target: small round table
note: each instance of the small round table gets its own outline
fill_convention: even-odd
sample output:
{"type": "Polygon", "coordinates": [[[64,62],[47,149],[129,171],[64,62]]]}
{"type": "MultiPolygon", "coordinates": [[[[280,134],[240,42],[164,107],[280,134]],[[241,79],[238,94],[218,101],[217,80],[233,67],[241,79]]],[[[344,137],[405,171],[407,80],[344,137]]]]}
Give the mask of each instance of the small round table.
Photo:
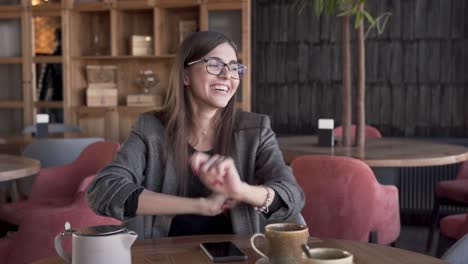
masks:
{"type": "Polygon", "coordinates": [[[2,182],[11,181],[12,196],[12,200],[14,201],[18,200],[17,187],[15,181],[21,178],[31,176],[38,173],[41,167],[39,160],[18,156],[4,154],[0,154],[0,183],[2,182]]]}
{"type": "Polygon", "coordinates": [[[403,138],[391,138],[367,139],[364,148],[335,146],[329,147],[318,146],[318,140],[317,136],[292,136],[288,137],[278,137],[279,146],[283,154],[285,161],[290,164],[296,157],[303,155],[322,155],[345,156],[361,159],[371,167],[416,167],[446,165],[462,162],[468,159],[468,148],[458,145],[436,143],[428,141],[403,138]]]}
{"type": "MultiPolygon", "coordinates": [[[[250,246],[250,236],[234,235],[211,235],[207,236],[198,236],[166,238],[155,240],[138,240],[132,247],[132,264],[179,263],[195,263],[199,264],[208,263],[212,263],[200,248],[200,242],[229,241],[234,242],[244,253],[248,255],[248,260],[243,262],[230,262],[233,263],[242,263],[257,264],[265,261],[259,261],[260,257],[250,246]]],[[[343,249],[348,251],[355,256],[354,264],[393,264],[395,263],[404,264],[424,263],[427,264],[442,264],[447,262],[425,255],[391,247],[359,242],[342,240],[322,240],[314,238],[309,238],[309,246],[313,248],[318,247],[330,247],[343,249]]],[[[36,264],[61,264],[66,263],[59,256],[39,260],[36,264]]]]}

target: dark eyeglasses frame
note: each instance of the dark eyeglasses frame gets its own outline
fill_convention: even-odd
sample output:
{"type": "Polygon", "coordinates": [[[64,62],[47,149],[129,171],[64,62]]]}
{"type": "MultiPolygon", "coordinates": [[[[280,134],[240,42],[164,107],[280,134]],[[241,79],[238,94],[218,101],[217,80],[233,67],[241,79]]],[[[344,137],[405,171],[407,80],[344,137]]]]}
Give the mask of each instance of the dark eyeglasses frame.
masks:
{"type": "MultiPolygon", "coordinates": [[[[217,63],[223,64],[223,68],[221,70],[218,74],[211,73],[208,69],[208,63],[205,68],[207,72],[213,75],[217,75],[221,74],[224,68],[226,67],[228,68],[228,72],[232,72],[231,71],[229,68],[230,63],[225,63],[221,61],[217,58],[213,57],[206,57],[204,58],[190,62],[189,62],[185,65],[190,66],[200,62],[209,63],[207,62],[211,59],[213,59],[219,62],[217,63]]],[[[230,73],[230,77],[233,79],[242,79],[243,75],[243,70],[244,72],[247,68],[247,66],[243,64],[239,63],[237,63],[238,69],[239,78],[233,77],[230,73]],[[239,71],[239,69],[242,69],[242,75],[239,71]]]]}

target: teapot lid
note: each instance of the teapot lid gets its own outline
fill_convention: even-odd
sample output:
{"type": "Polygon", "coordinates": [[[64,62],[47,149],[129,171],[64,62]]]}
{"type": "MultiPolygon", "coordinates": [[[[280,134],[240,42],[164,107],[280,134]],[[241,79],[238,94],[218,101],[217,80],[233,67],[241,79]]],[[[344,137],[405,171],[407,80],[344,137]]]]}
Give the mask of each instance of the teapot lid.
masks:
{"type": "Polygon", "coordinates": [[[91,226],[76,230],[73,233],[77,235],[86,236],[103,236],[115,234],[128,231],[127,230],[127,228],[121,225],[102,225],[98,226],[91,226]]]}

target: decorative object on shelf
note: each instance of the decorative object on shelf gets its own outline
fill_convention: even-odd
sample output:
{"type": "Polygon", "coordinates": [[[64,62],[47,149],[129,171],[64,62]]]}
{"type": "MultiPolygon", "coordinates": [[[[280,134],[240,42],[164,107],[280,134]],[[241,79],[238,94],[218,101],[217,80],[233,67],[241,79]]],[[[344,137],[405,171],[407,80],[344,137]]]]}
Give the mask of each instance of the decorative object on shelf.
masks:
{"type": "Polygon", "coordinates": [[[143,94],[131,94],[127,96],[127,106],[153,106],[157,105],[156,103],[160,104],[161,98],[157,95],[150,94],[150,90],[158,84],[159,78],[156,73],[152,70],[148,69],[149,70],[141,70],[138,75],[136,82],[142,90],[143,94]]]}
{"type": "Polygon", "coordinates": [[[151,36],[141,35],[132,35],[130,41],[130,54],[134,56],[146,56],[153,55],[153,43],[152,38],[151,36]]]}
{"type": "Polygon", "coordinates": [[[47,4],[60,3],[60,0],[33,0],[32,3],[32,5],[40,5],[47,4]]]}
{"type": "Polygon", "coordinates": [[[118,103],[117,78],[117,66],[113,65],[87,65],[86,68],[88,84],[87,91],[86,89],[87,106],[92,106],[96,107],[103,106],[116,106],[118,103]]]}
{"type": "Polygon", "coordinates": [[[150,90],[151,89],[156,86],[159,81],[159,78],[156,73],[152,70],[141,70],[136,80],[136,82],[141,88],[143,92],[143,94],[149,94],[150,90]]]}
{"type": "Polygon", "coordinates": [[[183,20],[179,21],[179,43],[183,43],[181,42],[189,35],[193,32],[197,31],[197,21],[195,20],[183,20]]]}
{"type": "Polygon", "coordinates": [[[146,94],[129,94],[131,95],[127,95],[127,106],[157,106],[161,105],[162,101],[162,96],[158,95],[146,94]]]}
{"type": "Polygon", "coordinates": [[[87,65],[86,68],[87,77],[88,83],[88,87],[97,86],[95,85],[102,86],[112,86],[116,87],[117,79],[117,66],[115,65],[87,65]]]}
{"type": "Polygon", "coordinates": [[[93,35],[92,43],[93,43],[92,49],[92,53],[91,55],[99,56],[100,55],[108,55],[108,47],[106,44],[106,42],[104,36],[101,32],[95,32],[93,35]]]}

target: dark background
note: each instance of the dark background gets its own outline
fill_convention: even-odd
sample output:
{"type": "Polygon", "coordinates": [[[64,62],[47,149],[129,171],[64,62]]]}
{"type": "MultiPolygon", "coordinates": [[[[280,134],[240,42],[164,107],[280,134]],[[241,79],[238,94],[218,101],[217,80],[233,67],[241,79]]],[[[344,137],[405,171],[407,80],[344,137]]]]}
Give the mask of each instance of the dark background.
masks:
{"type": "MultiPolygon", "coordinates": [[[[366,40],[366,123],[375,126],[386,136],[468,137],[468,93],[467,89],[468,73],[468,19],[464,17],[468,12],[468,3],[464,0],[369,0],[367,9],[374,16],[387,11],[392,13],[384,33],[377,36],[375,29],[366,40]]],[[[252,99],[253,111],[270,115],[273,127],[278,134],[294,134],[315,133],[318,118],[334,118],[336,126],[340,124],[341,112],[341,18],[324,16],[317,18],[310,3],[301,13],[294,4],[296,0],[257,0],[253,2],[252,19],[253,26],[252,99]]],[[[353,94],[356,87],[356,66],[354,41],[356,32],[352,29],[353,94]]]]}

